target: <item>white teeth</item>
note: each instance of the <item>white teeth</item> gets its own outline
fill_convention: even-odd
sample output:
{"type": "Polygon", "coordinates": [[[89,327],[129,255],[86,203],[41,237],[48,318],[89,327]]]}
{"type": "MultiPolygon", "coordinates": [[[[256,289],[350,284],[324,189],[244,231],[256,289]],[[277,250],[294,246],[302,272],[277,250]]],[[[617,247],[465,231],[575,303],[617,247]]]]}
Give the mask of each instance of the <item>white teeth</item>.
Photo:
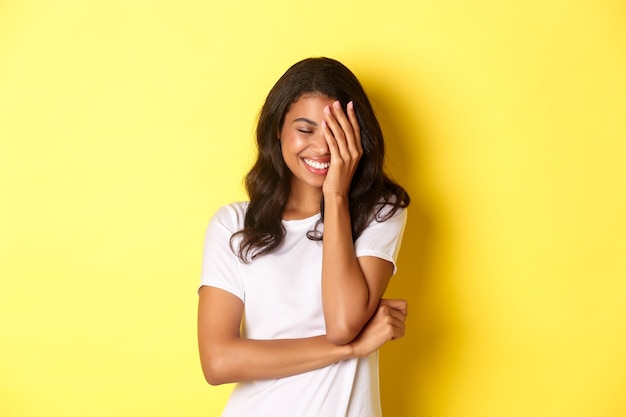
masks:
{"type": "Polygon", "coordinates": [[[303,159],[304,162],[308,165],[316,169],[325,169],[329,168],[330,164],[330,162],[320,162],[308,159],[303,159]]]}

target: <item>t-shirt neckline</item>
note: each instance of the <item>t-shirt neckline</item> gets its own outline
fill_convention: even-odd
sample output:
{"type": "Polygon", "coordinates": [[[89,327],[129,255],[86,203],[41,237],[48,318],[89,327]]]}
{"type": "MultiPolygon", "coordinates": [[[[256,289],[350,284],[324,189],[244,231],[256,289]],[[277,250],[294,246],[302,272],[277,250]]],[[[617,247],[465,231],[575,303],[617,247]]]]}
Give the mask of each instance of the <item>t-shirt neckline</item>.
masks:
{"type": "Polygon", "coordinates": [[[281,220],[284,226],[287,227],[296,227],[302,225],[308,225],[308,224],[316,222],[320,217],[320,213],[317,213],[313,215],[302,219],[285,220],[285,219],[281,220]]]}

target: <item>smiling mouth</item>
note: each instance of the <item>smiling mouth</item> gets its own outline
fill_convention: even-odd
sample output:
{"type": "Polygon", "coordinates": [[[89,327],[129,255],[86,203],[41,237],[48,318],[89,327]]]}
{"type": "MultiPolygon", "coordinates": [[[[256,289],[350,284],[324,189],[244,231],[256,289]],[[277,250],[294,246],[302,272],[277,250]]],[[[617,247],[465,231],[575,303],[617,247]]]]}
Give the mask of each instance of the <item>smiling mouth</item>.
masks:
{"type": "Polygon", "coordinates": [[[325,162],[321,162],[309,159],[303,158],[304,163],[311,167],[315,169],[321,170],[328,169],[330,165],[330,161],[325,162]]]}

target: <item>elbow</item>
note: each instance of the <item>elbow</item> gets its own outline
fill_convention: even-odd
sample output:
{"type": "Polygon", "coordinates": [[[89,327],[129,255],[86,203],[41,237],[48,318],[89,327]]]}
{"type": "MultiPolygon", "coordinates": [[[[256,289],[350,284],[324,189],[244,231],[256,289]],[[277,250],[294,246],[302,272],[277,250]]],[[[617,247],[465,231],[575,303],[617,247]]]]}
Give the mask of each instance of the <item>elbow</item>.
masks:
{"type": "Polygon", "coordinates": [[[209,357],[210,358],[205,358],[201,361],[203,374],[205,379],[207,383],[213,386],[216,386],[232,382],[228,379],[228,374],[225,370],[224,361],[219,358],[209,357]]]}
{"type": "Polygon", "coordinates": [[[218,386],[226,383],[228,383],[224,380],[218,375],[212,373],[206,372],[204,372],[204,376],[207,383],[212,386],[218,386]]]}
{"type": "Polygon", "coordinates": [[[343,315],[338,314],[332,317],[326,317],[326,336],[328,341],[336,345],[340,346],[348,344],[355,340],[359,335],[372,315],[364,311],[363,314],[353,313],[347,313],[343,315]]]}
{"type": "Polygon", "coordinates": [[[346,325],[327,325],[326,334],[327,340],[336,345],[340,346],[345,345],[353,341],[358,335],[360,333],[361,327],[346,325]]]}

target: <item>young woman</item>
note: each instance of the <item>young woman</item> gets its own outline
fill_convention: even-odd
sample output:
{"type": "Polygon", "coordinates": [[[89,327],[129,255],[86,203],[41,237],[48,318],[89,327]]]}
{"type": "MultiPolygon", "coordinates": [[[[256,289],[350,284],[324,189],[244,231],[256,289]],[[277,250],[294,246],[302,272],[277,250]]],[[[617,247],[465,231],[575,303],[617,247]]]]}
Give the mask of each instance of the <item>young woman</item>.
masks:
{"type": "Polygon", "coordinates": [[[209,223],[205,241],[202,276],[199,294],[198,332],[201,363],[206,380],[212,385],[237,382],[222,416],[289,417],[359,417],[380,416],[377,351],[385,342],[403,337],[407,312],[406,301],[381,299],[395,268],[410,199],[403,188],[388,178],[383,171],[384,149],[383,135],[368,98],[354,74],[338,61],[326,58],[308,58],[293,65],[272,88],[261,111],[257,128],[258,159],[245,179],[250,202],[230,204],[219,209],[209,223]]]}

